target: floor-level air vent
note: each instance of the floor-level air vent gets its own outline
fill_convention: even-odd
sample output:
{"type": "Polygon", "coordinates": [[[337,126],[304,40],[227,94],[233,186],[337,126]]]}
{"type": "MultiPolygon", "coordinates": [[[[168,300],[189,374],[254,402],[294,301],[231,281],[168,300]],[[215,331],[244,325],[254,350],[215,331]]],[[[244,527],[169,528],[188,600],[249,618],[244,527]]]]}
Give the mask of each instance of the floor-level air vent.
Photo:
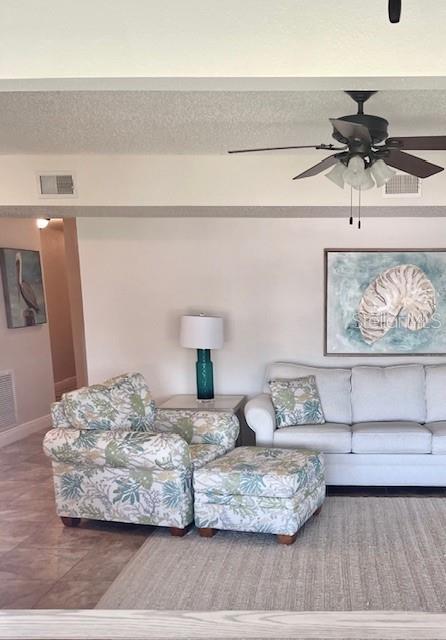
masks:
{"type": "Polygon", "coordinates": [[[396,196],[400,197],[405,195],[412,196],[416,196],[421,194],[421,185],[420,180],[418,177],[403,173],[399,174],[395,174],[385,185],[385,190],[384,192],[386,196],[396,196]]]}
{"type": "Polygon", "coordinates": [[[39,174],[39,183],[40,195],[47,197],[73,197],[75,194],[75,184],[73,175],[66,173],[61,173],[57,174],[39,174]]]}
{"type": "Polygon", "coordinates": [[[0,371],[0,431],[7,429],[16,425],[17,423],[16,409],[15,390],[14,380],[12,371],[0,371]]]}

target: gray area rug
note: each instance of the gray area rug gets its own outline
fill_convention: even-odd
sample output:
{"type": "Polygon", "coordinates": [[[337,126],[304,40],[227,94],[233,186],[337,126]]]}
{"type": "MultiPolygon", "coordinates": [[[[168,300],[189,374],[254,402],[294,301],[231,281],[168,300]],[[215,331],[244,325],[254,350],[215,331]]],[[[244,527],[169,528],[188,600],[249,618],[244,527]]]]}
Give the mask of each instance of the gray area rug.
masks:
{"type": "Polygon", "coordinates": [[[193,528],[183,539],[172,538],[166,530],[155,529],[99,602],[98,609],[244,610],[400,610],[446,612],[446,497],[328,497],[320,515],[311,519],[301,531],[293,546],[277,545],[273,535],[220,532],[212,539],[201,539],[193,528]]]}

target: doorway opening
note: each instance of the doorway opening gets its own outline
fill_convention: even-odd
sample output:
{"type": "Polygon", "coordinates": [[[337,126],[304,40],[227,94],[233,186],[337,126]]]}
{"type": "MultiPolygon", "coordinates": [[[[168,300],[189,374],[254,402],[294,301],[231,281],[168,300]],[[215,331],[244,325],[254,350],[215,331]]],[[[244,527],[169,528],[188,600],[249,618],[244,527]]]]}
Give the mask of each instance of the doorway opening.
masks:
{"type": "Polygon", "coordinates": [[[77,247],[76,221],[52,218],[46,227],[40,230],[42,267],[47,309],[48,323],[54,381],[54,391],[56,400],[60,399],[61,395],[86,384],[86,366],[83,315],[79,262],[77,247]]]}

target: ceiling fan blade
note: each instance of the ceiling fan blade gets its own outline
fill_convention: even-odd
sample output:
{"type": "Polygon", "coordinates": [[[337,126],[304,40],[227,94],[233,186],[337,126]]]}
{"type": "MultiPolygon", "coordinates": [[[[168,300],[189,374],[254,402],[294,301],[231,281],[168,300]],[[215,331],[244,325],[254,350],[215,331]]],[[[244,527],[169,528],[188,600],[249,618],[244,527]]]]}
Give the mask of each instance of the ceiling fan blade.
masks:
{"type": "Polygon", "coordinates": [[[446,150],[446,136],[416,136],[412,137],[396,137],[388,138],[385,143],[386,146],[406,150],[446,150]]]}
{"type": "Polygon", "coordinates": [[[308,169],[302,173],[294,177],[293,180],[314,176],[318,174],[327,169],[336,163],[339,160],[336,154],[325,158],[320,162],[308,169]]]}
{"type": "Polygon", "coordinates": [[[350,140],[357,140],[363,142],[370,143],[372,142],[370,134],[368,129],[363,125],[350,122],[340,119],[334,119],[330,118],[330,121],[334,128],[340,133],[343,138],[350,140]]]}
{"type": "Polygon", "coordinates": [[[331,144],[326,145],[322,144],[318,145],[308,145],[286,146],[279,147],[261,148],[233,150],[228,151],[229,154],[244,153],[255,152],[274,151],[278,150],[301,149],[315,149],[338,150],[343,150],[345,147],[336,147],[331,144]]]}
{"type": "Polygon", "coordinates": [[[392,149],[387,156],[383,158],[386,164],[409,174],[422,178],[426,178],[443,170],[444,168],[426,161],[416,156],[411,155],[396,149],[392,149]]]}

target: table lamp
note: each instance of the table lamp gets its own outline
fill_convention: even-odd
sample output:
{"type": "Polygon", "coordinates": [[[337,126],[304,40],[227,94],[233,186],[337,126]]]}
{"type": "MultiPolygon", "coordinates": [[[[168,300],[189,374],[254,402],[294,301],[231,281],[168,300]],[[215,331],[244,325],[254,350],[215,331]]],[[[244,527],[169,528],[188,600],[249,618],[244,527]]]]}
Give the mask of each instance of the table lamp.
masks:
{"type": "Polygon", "coordinates": [[[180,340],[183,347],[197,349],[196,375],[197,385],[197,400],[210,400],[214,399],[213,372],[213,366],[210,355],[210,350],[223,347],[223,318],[219,317],[208,316],[201,314],[199,315],[186,315],[181,317],[181,335],[180,340]]]}

